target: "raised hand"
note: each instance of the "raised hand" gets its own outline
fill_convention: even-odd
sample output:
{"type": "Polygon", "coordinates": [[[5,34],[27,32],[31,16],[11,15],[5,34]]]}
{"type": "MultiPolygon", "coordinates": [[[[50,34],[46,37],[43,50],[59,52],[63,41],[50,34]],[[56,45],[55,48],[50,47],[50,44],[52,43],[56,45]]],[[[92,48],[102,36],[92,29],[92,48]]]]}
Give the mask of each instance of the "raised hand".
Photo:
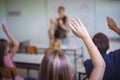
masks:
{"type": "Polygon", "coordinates": [[[107,18],[106,17],[109,28],[113,30],[116,29],[117,26],[115,22],[112,18],[108,17],[107,18]]]}
{"type": "Polygon", "coordinates": [[[2,28],[5,33],[7,33],[8,32],[7,27],[3,24],[2,23],[2,28]]]}
{"type": "Polygon", "coordinates": [[[76,36],[81,38],[84,39],[84,38],[89,36],[87,29],[85,27],[79,18],[77,20],[73,19],[71,21],[69,24],[70,27],[73,32],[76,36]]]}
{"type": "Polygon", "coordinates": [[[11,53],[9,53],[11,58],[13,58],[17,51],[19,46],[19,42],[11,35],[13,34],[9,34],[11,33],[7,30],[7,27],[3,24],[2,23],[2,28],[6,35],[11,41],[13,45],[13,47],[10,52],[11,53]]]}
{"type": "Polygon", "coordinates": [[[80,19],[74,20],[76,19],[72,19],[70,23],[69,24],[70,27],[75,35],[81,38],[82,38],[83,41],[87,48],[92,61],[94,67],[90,76],[89,80],[102,80],[104,74],[105,68],[105,63],[100,53],[91,39],[85,27],[81,21],[80,19]]]}
{"type": "Polygon", "coordinates": [[[107,22],[110,29],[114,31],[118,34],[120,35],[120,28],[117,27],[117,25],[113,19],[109,17],[105,18],[107,19],[107,22]]]}

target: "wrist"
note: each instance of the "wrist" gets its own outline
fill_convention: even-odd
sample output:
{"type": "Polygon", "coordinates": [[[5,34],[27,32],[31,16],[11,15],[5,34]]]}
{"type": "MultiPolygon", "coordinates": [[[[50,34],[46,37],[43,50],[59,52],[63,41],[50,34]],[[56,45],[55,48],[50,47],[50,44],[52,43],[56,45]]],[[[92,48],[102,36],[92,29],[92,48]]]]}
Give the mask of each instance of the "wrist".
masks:
{"type": "Polygon", "coordinates": [[[83,36],[82,39],[83,41],[90,40],[91,39],[89,35],[85,36],[83,36]]]}
{"type": "Polygon", "coordinates": [[[83,42],[86,44],[90,44],[91,47],[93,44],[93,42],[90,36],[87,36],[83,38],[83,42]]]}

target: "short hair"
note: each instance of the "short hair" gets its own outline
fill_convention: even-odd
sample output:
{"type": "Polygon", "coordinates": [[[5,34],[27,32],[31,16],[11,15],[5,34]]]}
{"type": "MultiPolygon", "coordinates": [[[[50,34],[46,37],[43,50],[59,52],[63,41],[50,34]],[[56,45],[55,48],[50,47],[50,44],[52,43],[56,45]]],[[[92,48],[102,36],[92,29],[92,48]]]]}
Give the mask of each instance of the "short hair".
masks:
{"type": "Polygon", "coordinates": [[[58,9],[58,13],[60,10],[64,10],[66,9],[62,6],[61,5],[58,9]]]}
{"type": "Polygon", "coordinates": [[[52,50],[50,51],[46,54],[45,55],[41,63],[40,68],[39,76],[39,80],[72,80],[72,72],[71,63],[69,59],[62,51],[56,50],[52,50]]]}
{"type": "Polygon", "coordinates": [[[109,40],[107,36],[105,34],[101,33],[98,33],[94,35],[93,39],[92,39],[94,43],[100,52],[101,53],[106,53],[109,47],[109,40]]]}

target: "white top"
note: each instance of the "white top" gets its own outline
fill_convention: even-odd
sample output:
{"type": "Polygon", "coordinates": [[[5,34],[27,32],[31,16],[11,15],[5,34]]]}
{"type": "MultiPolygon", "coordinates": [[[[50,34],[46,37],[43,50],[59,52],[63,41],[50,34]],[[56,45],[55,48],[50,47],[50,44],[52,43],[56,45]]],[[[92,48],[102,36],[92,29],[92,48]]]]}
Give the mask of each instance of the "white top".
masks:
{"type": "Polygon", "coordinates": [[[30,54],[22,53],[18,53],[20,54],[16,54],[13,59],[14,62],[29,63],[36,64],[40,64],[44,55],[45,54],[30,54]]]}

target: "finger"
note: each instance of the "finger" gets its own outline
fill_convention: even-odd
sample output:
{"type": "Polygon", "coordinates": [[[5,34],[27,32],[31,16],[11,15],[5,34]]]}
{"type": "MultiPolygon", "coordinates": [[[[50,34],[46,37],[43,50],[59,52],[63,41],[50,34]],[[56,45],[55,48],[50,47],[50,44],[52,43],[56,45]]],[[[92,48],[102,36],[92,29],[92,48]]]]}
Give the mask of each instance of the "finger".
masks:
{"type": "Polygon", "coordinates": [[[78,27],[73,23],[75,22],[71,21],[71,25],[73,26],[75,30],[78,30],[78,27]]]}
{"type": "Polygon", "coordinates": [[[78,23],[82,26],[80,27],[84,27],[84,26],[81,20],[80,19],[80,18],[77,19],[78,23]]]}
{"type": "Polygon", "coordinates": [[[79,16],[77,19],[78,24],[81,26],[79,19],[79,16]]]}
{"type": "Polygon", "coordinates": [[[75,19],[72,19],[72,21],[76,27],[79,27],[80,25],[78,23],[75,19]]]}
{"type": "Polygon", "coordinates": [[[3,25],[2,23],[2,27],[5,27],[4,23],[3,25]]]}
{"type": "Polygon", "coordinates": [[[75,32],[75,29],[71,23],[69,23],[69,26],[72,31],[74,30],[75,32]]]}
{"type": "Polygon", "coordinates": [[[108,15],[106,18],[107,20],[111,18],[109,17],[108,15]]]}
{"type": "Polygon", "coordinates": [[[6,24],[2,24],[2,26],[5,30],[6,29],[8,28],[4,25],[6,24]]]}

